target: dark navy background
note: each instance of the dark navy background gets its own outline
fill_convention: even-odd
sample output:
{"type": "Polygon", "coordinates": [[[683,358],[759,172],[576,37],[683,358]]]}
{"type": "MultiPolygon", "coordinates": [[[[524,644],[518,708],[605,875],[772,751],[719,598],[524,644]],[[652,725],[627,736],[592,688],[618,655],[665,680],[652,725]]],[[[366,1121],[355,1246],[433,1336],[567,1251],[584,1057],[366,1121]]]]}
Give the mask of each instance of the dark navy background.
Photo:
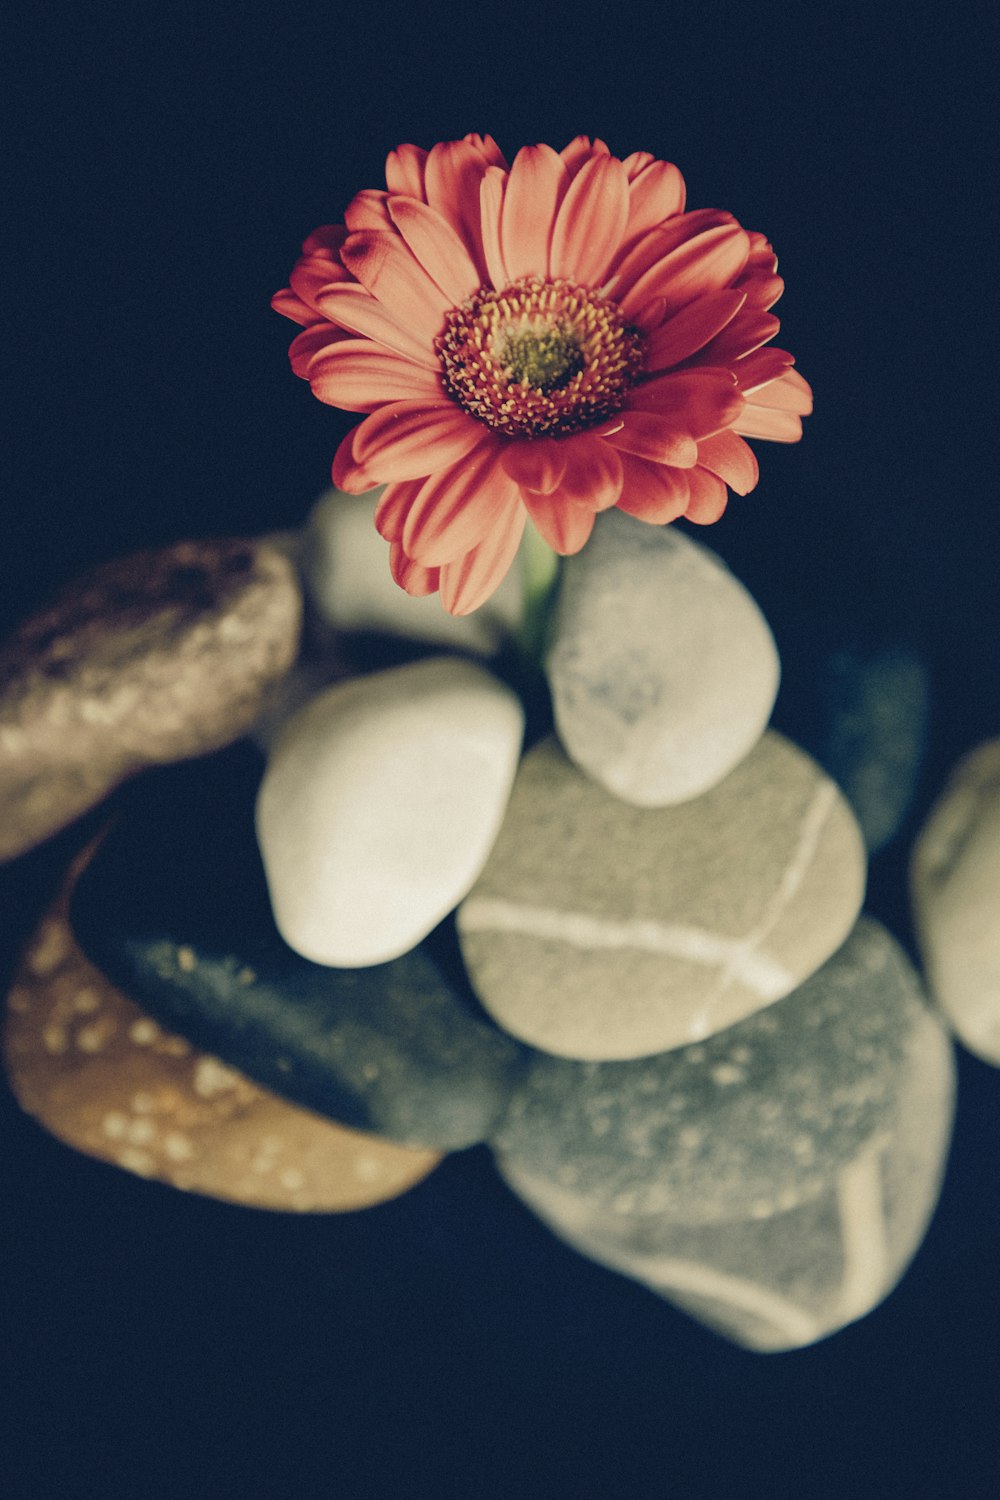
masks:
{"type": "MultiPolygon", "coordinates": [[[[916,804],[900,840],[872,862],[869,908],[909,942],[904,869],[913,833],[958,754],[1000,729],[996,410],[996,100],[987,6],[693,4],[415,6],[275,6],[239,17],[211,4],[58,6],[38,0],[23,11],[8,86],[17,250],[3,295],[16,384],[5,402],[13,449],[4,471],[2,618],[6,626],[87,563],[183,536],[294,525],[325,485],[337,441],[353,420],[317,403],[286,366],[292,326],[267,309],[308,231],[338,218],[356,189],[380,185],[387,149],[489,130],[511,156],[520,144],[599,133],[618,155],[645,148],[682,166],[692,207],[721,206],[773,239],[787,281],[781,338],[816,389],[817,408],[799,448],[760,444],[762,482],[707,537],[754,591],[794,669],[782,710],[791,720],[815,643],[842,629],[921,645],[933,670],[933,734],[916,804]]],[[[573,1255],[506,1194],[480,1150],[453,1157],[406,1198],[353,1216],[313,1219],[261,1214],[182,1195],[98,1165],[48,1139],[3,1095],[0,1319],[12,1378],[0,1491],[14,1498],[200,1496],[354,1500],[620,1500],[930,1496],[974,1500],[1000,1491],[1000,1074],[962,1054],[957,1135],[941,1207],[918,1259],[898,1291],[871,1317],[808,1352],[762,1358],[732,1348],[636,1286],[573,1255]]],[[[14,954],[80,832],[0,872],[4,953],[14,954]]]]}

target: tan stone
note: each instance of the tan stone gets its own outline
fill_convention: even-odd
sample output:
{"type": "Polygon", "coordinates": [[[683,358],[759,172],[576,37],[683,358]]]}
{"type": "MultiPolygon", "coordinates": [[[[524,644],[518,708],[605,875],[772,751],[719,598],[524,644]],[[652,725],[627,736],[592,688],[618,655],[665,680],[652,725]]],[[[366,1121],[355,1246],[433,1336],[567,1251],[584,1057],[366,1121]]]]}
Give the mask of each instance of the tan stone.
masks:
{"type": "Polygon", "coordinates": [[[139,1175],[218,1199],[267,1209],[326,1212],[354,1210],[393,1198],[426,1176],[441,1159],[438,1153],[403,1146],[344,1127],[285,1101],[158,1025],[114,987],[82,954],[67,923],[69,882],[30,941],[9,995],[3,1054],[12,1089],[22,1107],[68,1146],[139,1175]]]}
{"type": "Polygon", "coordinates": [[[503,827],[479,879],[458,911],[457,924],[465,964],[482,1004],[503,1029],[543,1051],[584,1060],[629,1059],[704,1040],[789,993],[831,956],[852,929],[862,903],[867,865],[860,830],[840,791],[809,756],[770,730],[730,774],[696,799],[666,808],[637,808],[613,796],[572,765],[553,738],[539,743],[521,761],[503,827]]]}
{"type": "Polygon", "coordinates": [[[0,650],[0,859],[12,858],[52,834],[92,806],[129,775],[145,767],[211,752],[238,738],[255,721],[271,685],[288,670],[298,649],[302,598],[291,562],[275,548],[252,540],[186,541],[104,564],[72,583],[45,609],[24,623],[0,650]]]}

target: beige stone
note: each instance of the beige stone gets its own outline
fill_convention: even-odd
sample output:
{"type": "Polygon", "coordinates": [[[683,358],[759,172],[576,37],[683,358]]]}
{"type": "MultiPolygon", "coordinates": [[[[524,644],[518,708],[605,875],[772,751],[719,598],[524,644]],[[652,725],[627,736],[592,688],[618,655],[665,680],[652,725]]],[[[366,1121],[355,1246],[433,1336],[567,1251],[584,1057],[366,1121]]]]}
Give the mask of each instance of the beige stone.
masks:
{"type": "Polygon", "coordinates": [[[256,719],[271,685],[288,670],[298,649],[302,597],[289,559],[265,543],[232,539],[184,542],[104,564],[72,583],[46,608],[24,623],[0,651],[0,859],[14,857],[53,833],[98,802],[122,780],[142,768],[214,751],[242,735],[256,719]]]}
{"type": "Polygon", "coordinates": [[[911,875],[915,923],[930,989],[965,1046],[986,1061],[1000,1066],[1000,742],[999,738],[981,745],[959,763],[933,810],[914,848],[911,875]]]}
{"type": "Polygon", "coordinates": [[[27,948],[9,996],[3,1053],[12,1089],[22,1107],[68,1146],[131,1172],[185,1190],[252,1207],[289,1211],[336,1212],[358,1209],[393,1198],[426,1176],[440,1160],[439,1153],[407,1147],[344,1127],[285,1101],[157,1024],[114,987],[82,954],[67,923],[68,888],[45,916],[27,948]]]}
{"type": "Polygon", "coordinates": [[[603,1060],[640,1057],[702,1040],[790,993],[838,948],[854,925],[864,894],[866,863],[860,830],[839,790],[809,756],[770,731],[726,778],[696,799],[668,808],[637,808],[620,801],[573,766],[552,738],[535,747],[521,763],[502,830],[481,875],[458,912],[458,931],[469,974],[483,1004],[502,1027],[542,1050],[573,1058],[603,1060]]]}

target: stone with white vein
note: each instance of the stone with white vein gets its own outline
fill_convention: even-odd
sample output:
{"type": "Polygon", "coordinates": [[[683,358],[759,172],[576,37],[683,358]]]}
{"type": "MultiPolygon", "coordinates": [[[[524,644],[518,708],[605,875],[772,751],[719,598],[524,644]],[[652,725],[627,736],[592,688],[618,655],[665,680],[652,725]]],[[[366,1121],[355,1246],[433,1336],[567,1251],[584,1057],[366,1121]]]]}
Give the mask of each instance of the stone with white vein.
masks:
{"type": "Polygon", "coordinates": [[[579,1194],[609,1213],[665,1214],[688,1224],[716,1223],[739,1217],[766,1218],[820,1195],[831,1174],[848,1163],[893,1113],[907,1062],[908,1039],[927,1011],[917,975],[898,944],[875,922],[862,917],[845,944],[809,979],[785,998],[700,1043],[629,1061],[585,1062],[529,1051],[491,1140],[503,1162],[556,1190],[579,1194]]]}
{"type": "Polygon", "coordinates": [[[393,581],[389,569],[389,547],[374,527],[373,514],[381,490],[354,497],[332,488],[317,501],[305,525],[298,554],[306,595],[320,621],[338,631],[378,631],[436,643],[484,655],[499,651],[518,629],[522,608],[521,583],[518,568],[513,568],[488,602],[470,615],[460,617],[444,612],[438,594],[412,598],[393,581]]]}
{"type": "Polygon", "coordinates": [[[382,964],[410,950],[458,904],[478,876],[500,828],[517,764],[523,729],[523,711],[517,697],[487,671],[457,657],[438,657],[339,683],[317,696],[289,721],[272,751],[257,801],[257,829],[276,921],[284,939],[294,950],[318,963],[348,968],[382,964]]]}
{"type": "Polygon", "coordinates": [[[539,744],[523,760],[502,831],[482,874],[458,912],[458,929],[465,962],[480,1000],[501,1026],[544,1051],[575,1058],[603,1060],[644,1056],[703,1039],[786,995],[819,967],[848,935],[860,910],[865,880],[865,854],[858,826],[838,789],[808,756],[770,731],[730,775],[700,798],[674,807],[642,810],[619,801],[572,765],[552,738],[539,744]]]}
{"type": "MultiPolygon", "coordinates": [[[[828,1157],[806,1195],[788,1188],[789,1166],[773,1154],[771,1190],[762,1191],[760,1162],[756,1166],[758,1200],[748,1205],[743,1185],[731,1179],[721,1186],[708,1179],[712,1164],[705,1158],[704,1203],[713,1205],[711,1215],[699,1214],[697,1201],[681,1193],[665,1208],[662,1194],[649,1190],[609,1204],[586,1175],[574,1186],[537,1173],[520,1157],[501,1155],[497,1161],[508,1184],[562,1239],[588,1256],[633,1277],[725,1336],[751,1349],[770,1352],[807,1346],[865,1315],[893,1289],[919,1245],[938,1197],[954,1111],[953,1053],[941,1025],[912,992],[906,1005],[892,1004],[898,1029],[893,1046],[862,1068],[875,1083],[878,1105],[849,1155],[828,1157]]],[[[723,1113],[716,1122],[702,1122],[715,1137],[715,1155],[740,1154],[739,1119],[723,1113]]],[[[669,1175],[654,1155],[644,1163],[648,1188],[669,1175]]],[[[879,1002],[877,988],[861,983],[855,999],[879,1002]]],[[[752,1101],[759,1111],[767,1101],[763,1078],[752,1101]]],[[[799,1105],[805,1127],[811,1127],[804,1095],[799,1105]]],[[[821,1096],[814,1101],[821,1115],[831,1107],[821,1096]]],[[[868,945],[878,929],[866,923],[868,945]]],[[[695,1129],[678,1118],[675,1130],[695,1129]]]]}
{"type": "Polygon", "coordinates": [[[780,665],[771,631],[751,596],[716,555],[672,527],[652,528],[618,510],[601,515],[585,550],[566,561],[547,666],[558,733],[570,757],[609,791],[636,806],[657,807],[692,799],[718,782],[750,751],[766,727],[777,693],[780,665]]]}
{"type": "Polygon", "coordinates": [[[1000,742],[999,738],[981,745],[959,763],[918,839],[912,860],[912,892],[917,931],[930,989],[964,1044],[984,1060],[1000,1066],[1000,742]]]}

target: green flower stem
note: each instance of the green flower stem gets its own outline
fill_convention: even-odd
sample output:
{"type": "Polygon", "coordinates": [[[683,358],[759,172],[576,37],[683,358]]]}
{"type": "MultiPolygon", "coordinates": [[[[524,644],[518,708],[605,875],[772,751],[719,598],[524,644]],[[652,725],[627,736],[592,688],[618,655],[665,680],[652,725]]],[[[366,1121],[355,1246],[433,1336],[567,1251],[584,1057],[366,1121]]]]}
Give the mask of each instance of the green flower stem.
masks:
{"type": "Polygon", "coordinates": [[[548,641],[551,612],[559,582],[561,559],[544,541],[529,520],[518,552],[523,582],[523,611],[519,642],[523,654],[541,668],[548,641]]]}

